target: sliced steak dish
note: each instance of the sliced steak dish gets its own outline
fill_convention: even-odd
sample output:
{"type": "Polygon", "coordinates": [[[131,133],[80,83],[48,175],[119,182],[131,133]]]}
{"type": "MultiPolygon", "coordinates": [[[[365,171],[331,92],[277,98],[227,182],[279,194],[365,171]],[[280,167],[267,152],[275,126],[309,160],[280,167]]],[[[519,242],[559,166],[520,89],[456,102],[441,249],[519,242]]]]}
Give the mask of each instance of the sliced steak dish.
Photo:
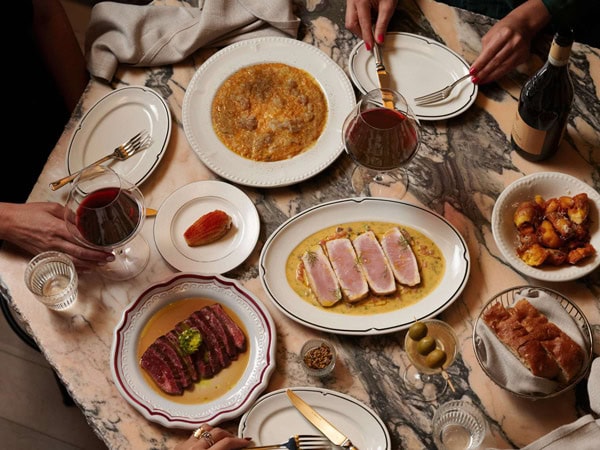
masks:
{"type": "Polygon", "coordinates": [[[201,379],[211,378],[238,359],[238,355],[246,351],[247,346],[246,337],[243,331],[219,304],[213,304],[202,308],[177,324],[172,330],[156,339],[143,353],[140,360],[140,365],[156,383],[159,388],[167,394],[182,396],[183,392],[201,379]],[[191,329],[198,331],[203,339],[195,352],[189,353],[180,347],[179,336],[186,331],[191,329]]]}

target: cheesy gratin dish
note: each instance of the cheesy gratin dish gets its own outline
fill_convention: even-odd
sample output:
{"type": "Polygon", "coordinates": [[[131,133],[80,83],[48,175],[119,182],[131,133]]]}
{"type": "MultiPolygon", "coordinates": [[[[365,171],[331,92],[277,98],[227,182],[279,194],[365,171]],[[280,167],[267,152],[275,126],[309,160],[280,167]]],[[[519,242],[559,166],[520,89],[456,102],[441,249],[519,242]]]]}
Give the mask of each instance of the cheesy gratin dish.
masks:
{"type": "Polygon", "coordinates": [[[244,157],[255,161],[270,162],[292,158],[313,146],[323,131],[327,120],[328,110],[326,97],[316,80],[306,71],[281,63],[263,63],[242,68],[226,79],[217,91],[212,104],[212,122],[215,133],[227,148],[244,157]]]}

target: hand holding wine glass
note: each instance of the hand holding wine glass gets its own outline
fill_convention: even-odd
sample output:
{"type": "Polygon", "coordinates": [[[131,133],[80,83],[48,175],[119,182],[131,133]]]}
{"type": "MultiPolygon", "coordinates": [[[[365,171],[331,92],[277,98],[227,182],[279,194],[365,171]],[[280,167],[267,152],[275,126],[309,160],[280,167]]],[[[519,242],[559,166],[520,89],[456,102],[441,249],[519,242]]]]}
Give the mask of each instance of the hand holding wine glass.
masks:
{"type": "Polygon", "coordinates": [[[105,166],[96,166],[82,172],[74,181],[66,204],[65,219],[68,229],[79,242],[90,247],[110,251],[114,254],[116,260],[100,267],[101,273],[107,278],[115,280],[126,280],[138,275],[145,267],[149,259],[149,246],[140,233],[144,218],[144,202],[143,195],[137,187],[120,176],[113,170],[105,166]]]}
{"type": "Polygon", "coordinates": [[[347,117],[343,125],[343,139],[346,151],[357,164],[352,174],[352,186],[358,195],[379,195],[384,187],[393,188],[393,196],[400,198],[404,196],[408,187],[408,178],[404,169],[416,153],[420,144],[419,122],[403,96],[396,91],[389,89],[374,89],[361,97],[359,101],[347,117]],[[394,108],[385,108],[382,98],[393,100],[394,108]]]}
{"type": "Polygon", "coordinates": [[[426,401],[433,401],[443,394],[448,386],[454,390],[446,370],[454,361],[458,352],[458,339],[452,328],[444,321],[433,319],[417,321],[409,328],[405,338],[405,350],[412,364],[407,367],[404,374],[404,381],[411,388],[422,393],[426,401]]]}

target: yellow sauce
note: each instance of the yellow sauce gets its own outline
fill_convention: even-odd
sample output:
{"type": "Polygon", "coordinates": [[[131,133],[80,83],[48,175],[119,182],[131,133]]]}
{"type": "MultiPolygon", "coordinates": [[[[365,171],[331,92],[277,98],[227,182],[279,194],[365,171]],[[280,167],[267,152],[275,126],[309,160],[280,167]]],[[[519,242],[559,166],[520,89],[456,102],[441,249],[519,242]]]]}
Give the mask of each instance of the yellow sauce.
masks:
{"type": "Polygon", "coordinates": [[[417,303],[431,293],[439,284],[444,275],[446,264],[444,256],[438,246],[430,239],[418,231],[399,224],[384,222],[362,221],[340,224],[323,229],[307,237],[291,252],[286,263],[286,277],[289,284],[296,293],[305,301],[321,309],[338,313],[353,315],[378,314],[398,310],[417,303]],[[351,239],[357,235],[370,229],[380,238],[384,232],[396,226],[410,235],[410,243],[418,263],[421,281],[418,285],[411,287],[397,284],[397,291],[393,294],[386,296],[371,295],[357,303],[349,303],[342,301],[330,307],[325,308],[317,301],[309,287],[298,274],[302,256],[309,247],[320,243],[335,236],[341,230],[346,231],[351,239]]]}
{"type": "Polygon", "coordinates": [[[277,161],[291,158],[303,152],[315,144],[322,133],[327,119],[328,109],[326,97],[316,80],[306,71],[280,63],[265,63],[250,66],[240,69],[223,82],[217,91],[211,109],[213,129],[224,145],[232,151],[248,159],[264,162],[277,161]]]}
{"type": "MultiPolygon", "coordinates": [[[[250,352],[247,348],[244,353],[238,355],[238,359],[232,362],[230,366],[224,369],[212,378],[199,381],[185,391],[183,395],[169,395],[160,389],[144,369],[140,369],[148,385],[158,394],[174,402],[184,404],[193,404],[209,402],[220,397],[230,390],[242,376],[248,364],[250,352]]],[[[148,322],[142,331],[137,350],[137,356],[138,362],[146,349],[158,338],[174,328],[177,323],[187,318],[194,312],[204,307],[215,303],[214,299],[204,298],[186,298],[168,305],[157,312],[148,322]]],[[[227,314],[239,325],[247,338],[248,334],[241,320],[226,306],[222,305],[227,314]]],[[[251,343],[247,340],[248,345],[251,343]]]]}

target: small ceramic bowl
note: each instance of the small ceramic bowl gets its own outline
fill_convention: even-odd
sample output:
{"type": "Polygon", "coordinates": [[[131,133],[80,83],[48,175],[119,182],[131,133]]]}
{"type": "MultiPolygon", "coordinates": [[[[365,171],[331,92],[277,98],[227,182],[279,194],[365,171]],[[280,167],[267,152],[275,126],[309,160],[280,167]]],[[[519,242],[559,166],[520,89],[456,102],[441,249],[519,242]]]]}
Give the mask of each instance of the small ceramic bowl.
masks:
{"type": "Polygon", "coordinates": [[[332,344],[322,339],[309,339],[303,346],[300,352],[299,359],[302,366],[309,375],[319,377],[323,377],[329,375],[334,369],[336,361],[336,351],[332,344]]]}
{"type": "Polygon", "coordinates": [[[533,200],[537,194],[546,200],[556,197],[565,196],[573,196],[580,193],[586,193],[590,202],[590,242],[596,249],[600,250],[600,230],[599,226],[600,194],[593,188],[586,183],[572,176],[557,172],[541,172],[525,176],[511,183],[499,196],[493,209],[491,222],[494,239],[505,260],[515,269],[525,275],[538,280],[553,282],[560,282],[578,279],[590,273],[600,266],[600,251],[576,265],[565,264],[560,266],[545,265],[538,267],[529,266],[517,256],[516,248],[518,244],[518,232],[514,224],[514,214],[516,209],[521,202],[533,200]]]}

